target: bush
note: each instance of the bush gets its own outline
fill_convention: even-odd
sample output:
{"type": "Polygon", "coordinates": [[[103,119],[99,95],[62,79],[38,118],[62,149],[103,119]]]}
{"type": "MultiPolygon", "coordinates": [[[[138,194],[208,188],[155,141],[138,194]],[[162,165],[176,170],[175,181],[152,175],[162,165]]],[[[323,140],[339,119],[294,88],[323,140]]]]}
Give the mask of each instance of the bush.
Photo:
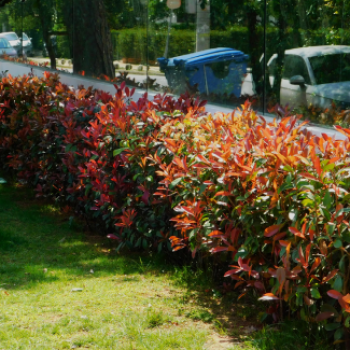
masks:
{"type": "MultiPolygon", "coordinates": [[[[137,63],[147,63],[148,59],[151,63],[155,63],[157,58],[163,56],[166,44],[167,36],[167,31],[150,31],[147,37],[147,29],[125,29],[117,32],[117,35],[113,34],[115,44],[114,47],[114,56],[119,58],[132,59],[137,63]]],[[[169,53],[169,57],[177,56],[194,52],[195,46],[195,32],[184,30],[173,30],[170,36],[169,53]]]]}
{"type": "Polygon", "coordinates": [[[118,248],[147,249],[167,251],[170,239],[173,250],[192,251],[192,256],[203,261],[213,254],[216,259],[230,266],[225,275],[232,280],[243,297],[249,290],[263,301],[269,302],[265,316],[277,322],[287,315],[293,315],[309,322],[319,322],[329,331],[333,331],[336,343],[348,334],[350,306],[349,281],[350,271],[349,194],[350,180],[349,169],[350,129],[335,127],[346,136],[344,141],[336,140],[324,134],[320,138],[302,129],[305,123],[297,124],[298,118],[292,115],[270,124],[253,112],[248,102],[239,110],[227,115],[204,116],[204,103],[183,94],[179,99],[159,94],[150,102],[145,94],[140,100],[128,102],[133,92],[123,85],[116,88],[115,96],[96,90],[80,88],[74,91],[59,82],[57,75],[46,73],[44,77],[3,78],[0,87],[0,163],[15,171],[20,180],[33,185],[38,196],[54,196],[58,201],[66,202],[88,220],[93,219],[107,236],[117,242],[118,248]]]}

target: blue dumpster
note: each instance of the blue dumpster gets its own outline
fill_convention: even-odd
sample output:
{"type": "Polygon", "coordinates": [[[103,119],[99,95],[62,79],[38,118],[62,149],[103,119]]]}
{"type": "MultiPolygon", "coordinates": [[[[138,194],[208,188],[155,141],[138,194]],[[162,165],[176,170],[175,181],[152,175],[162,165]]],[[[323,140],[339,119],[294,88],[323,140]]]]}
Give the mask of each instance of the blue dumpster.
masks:
{"type": "Polygon", "coordinates": [[[241,93],[241,87],[243,78],[247,70],[247,64],[249,56],[237,50],[230,48],[216,48],[202,51],[191,54],[165,59],[167,58],[157,58],[161,69],[165,74],[169,85],[175,91],[185,91],[188,84],[192,87],[196,86],[200,93],[209,94],[214,93],[220,95],[226,94],[230,95],[233,94],[238,98],[241,93]]]}

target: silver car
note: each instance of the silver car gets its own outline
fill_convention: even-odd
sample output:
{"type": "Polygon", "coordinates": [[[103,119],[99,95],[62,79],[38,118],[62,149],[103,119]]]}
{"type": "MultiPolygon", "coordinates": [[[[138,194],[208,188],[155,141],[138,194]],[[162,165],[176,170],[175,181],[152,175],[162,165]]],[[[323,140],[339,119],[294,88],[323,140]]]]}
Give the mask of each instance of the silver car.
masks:
{"type": "MultiPolygon", "coordinates": [[[[281,105],[288,105],[293,108],[294,107],[307,106],[312,105],[316,107],[329,108],[334,103],[338,106],[344,109],[350,107],[350,46],[336,45],[329,45],[325,46],[316,46],[291,49],[285,51],[280,92],[280,101],[281,105]]],[[[277,54],[275,54],[269,59],[268,66],[270,84],[274,85],[277,54]]]]}
{"type": "Polygon", "coordinates": [[[29,56],[30,55],[31,55],[33,47],[31,40],[27,35],[26,33],[22,33],[23,43],[22,42],[23,48],[23,55],[29,56]]]}
{"type": "Polygon", "coordinates": [[[21,42],[19,38],[15,32],[2,32],[4,33],[0,33],[0,38],[4,38],[8,40],[8,41],[17,52],[18,56],[20,54],[21,48],[21,42]]]}
{"type": "Polygon", "coordinates": [[[0,57],[7,56],[13,57],[17,57],[17,51],[15,50],[7,39],[3,38],[0,37],[0,57]]]}

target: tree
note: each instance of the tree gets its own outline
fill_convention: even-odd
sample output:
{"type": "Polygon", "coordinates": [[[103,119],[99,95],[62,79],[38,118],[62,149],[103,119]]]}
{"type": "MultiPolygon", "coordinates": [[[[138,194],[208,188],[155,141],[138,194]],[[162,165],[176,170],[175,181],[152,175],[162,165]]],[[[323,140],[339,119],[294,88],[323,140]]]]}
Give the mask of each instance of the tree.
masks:
{"type": "Polygon", "coordinates": [[[33,0],[32,7],[37,10],[41,25],[42,29],[43,37],[50,60],[51,68],[56,70],[56,60],[55,49],[51,40],[51,32],[54,25],[53,21],[54,13],[54,0],[47,0],[43,1],[39,0],[33,0]]]}
{"type": "MultiPolygon", "coordinates": [[[[105,9],[104,0],[29,0],[25,1],[19,0],[0,0],[0,6],[11,5],[21,5],[23,10],[20,16],[14,15],[16,22],[20,17],[23,22],[23,16],[39,17],[44,42],[50,58],[52,68],[56,68],[56,59],[55,48],[52,41],[52,37],[63,33],[55,30],[56,21],[59,16],[63,18],[65,26],[62,30],[68,34],[73,60],[73,73],[84,71],[86,75],[93,76],[97,76],[104,75],[114,79],[115,73],[113,63],[112,45],[109,26],[105,9]]],[[[16,26],[17,32],[19,27],[23,32],[23,27],[16,26]]]]}
{"type": "Polygon", "coordinates": [[[66,25],[73,59],[73,72],[78,73],[84,71],[87,76],[96,76],[105,75],[111,78],[115,78],[115,72],[113,64],[113,56],[112,45],[109,26],[107,20],[106,12],[103,0],[76,0],[72,2],[68,0],[62,0],[64,21],[66,25]]]}

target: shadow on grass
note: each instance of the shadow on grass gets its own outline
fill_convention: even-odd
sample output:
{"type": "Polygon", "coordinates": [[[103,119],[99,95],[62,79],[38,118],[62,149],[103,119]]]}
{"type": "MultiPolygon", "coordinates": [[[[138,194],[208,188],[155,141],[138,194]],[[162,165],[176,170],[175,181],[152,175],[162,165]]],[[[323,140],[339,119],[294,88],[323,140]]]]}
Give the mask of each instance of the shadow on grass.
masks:
{"type": "MultiPolygon", "coordinates": [[[[93,278],[119,275],[123,283],[136,282],[146,274],[161,275],[165,274],[178,284],[185,287],[186,291],[181,297],[184,307],[178,312],[192,319],[215,324],[217,334],[228,337],[217,340],[225,343],[226,348],[249,341],[247,348],[263,350],[276,349],[316,349],[310,343],[304,324],[299,323],[296,327],[292,325],[268,328],[253,335],[250,333],[262,328],[258,320],[266,305],[259,304],[254,298],[237,301],[238,295],[235,291],[223,289],[221,284],[213,288],[212,276],[200,270],[195,271],[189,267],[177,268],[165,264],[161,256],[151,257],[138,254],[117,255],[106,238],[84,234],[80,224],[71,225],[67,215],[62,215],[51,202],[34,199],[34,194],[27,189],[0,183],[0,288],[7,290],[23,290],[39,284],[57,281],[61,279],[93,278]]],[[[324,346],[317,345],[317,349],[331,349],[324,346]]]]}
{"type": "Polygon", "coordinates": [[[135,254],[126,256],[116,254],[107,239],[101,236],[91,236],[83,234],[81,226],[76,223],[71,225],[67,215],[62,215],[52,203],[34,199],[34,193],[22,187],[15,188],[7,184],[0,184],[0,279],[2,288],[11,289],[25,289],[29,283],[32,287],[36,283],[47,283],[59,280],[61,271],[73,277],[95,278],[101,276],[120,274],[125,276],[123,282],[134,281],[138,278],[135,274],[142,274],[146,268],[149,273],[152,266],[157,274],[160,268],[150,263],[150,258],[143,258],[140,262],[140,256],[135,254]],[[51,274],[51,269],[55,270],[55,274],[51,274]]]}

